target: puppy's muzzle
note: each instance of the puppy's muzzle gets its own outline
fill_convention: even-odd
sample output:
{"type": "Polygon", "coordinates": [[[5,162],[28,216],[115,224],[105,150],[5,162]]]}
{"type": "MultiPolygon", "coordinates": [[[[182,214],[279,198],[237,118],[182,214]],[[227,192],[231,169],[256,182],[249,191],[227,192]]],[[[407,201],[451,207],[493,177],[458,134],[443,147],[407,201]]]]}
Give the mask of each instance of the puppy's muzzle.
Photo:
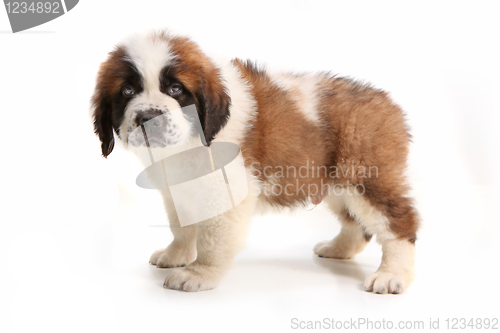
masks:
{"type": "Polygon", "coordinates": [[[170,128],[169,123],[171,122],[171,118],[169,112],[164,112],[160,110],[156,109],[150,109],[148,110],[144,110],[138,111],[135,120],[135,122],[139,131],[137,134],[144,136],[142,141],[152,147],[164,147],[168,144],[165,136],[170,128]],[[142,128],[145,131],[141,131],[142,128]]]}

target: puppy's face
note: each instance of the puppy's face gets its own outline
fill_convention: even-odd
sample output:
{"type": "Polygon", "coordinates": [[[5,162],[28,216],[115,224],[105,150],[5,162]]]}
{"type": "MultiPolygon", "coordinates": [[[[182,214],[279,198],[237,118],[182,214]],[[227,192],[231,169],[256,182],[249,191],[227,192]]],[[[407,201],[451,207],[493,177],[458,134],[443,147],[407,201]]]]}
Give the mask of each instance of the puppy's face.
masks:
{"type": "Polygon", "coordinates": [[[155,33],[145,36],[135,36],[120,44],[100,67],[95,93],[93,97],[95,132],[101,140],[102,153],[105,157],[111,153],[114,145],[114,131],[125,144],[141,146],[146,144],[145,133],[147,131],[147,141],[151,147],[162,147],[180,145],[187,141],[191,135],[196,135],[193,117],[184,113],[182,107],[192,105],[196,107],[207,144],[209,144],[226,123],[229,116],[229,108],[230,100],[221,81],[219,71],[213,64],[199,49],[197,45],[185,38],[173,37],[165,33],[155,33]]]}

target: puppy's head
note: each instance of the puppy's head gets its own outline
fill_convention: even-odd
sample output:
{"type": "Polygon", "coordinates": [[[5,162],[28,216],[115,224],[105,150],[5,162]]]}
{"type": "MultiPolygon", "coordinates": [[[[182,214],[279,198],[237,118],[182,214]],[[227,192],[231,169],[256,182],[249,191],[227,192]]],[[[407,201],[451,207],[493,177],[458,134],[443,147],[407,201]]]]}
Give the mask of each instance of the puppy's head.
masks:
{"type": "Polygon", "coordinates": [[[162,147],[184,144],[192,135],[196,135],[193,120],[183,112],[182,107],[195,104],[207,144],[211,142],[228,120],[230,99],[221,80],[219,70],[208,57],[201,52],[198,46],[187,38],[172,36],[164,32],[146,35],[132,37],[117,46],[109,55],[108,59],[100,65],[95,92],[92,100],[94,111],[94,129],[101,142],[102,154],[105,158],[110,154],[114,146],[114,132],[127,144],[138,146],[145,145],[145,140],[141,125],[147,125],[150,129],[147,140],[152,147],[162,147]]]}

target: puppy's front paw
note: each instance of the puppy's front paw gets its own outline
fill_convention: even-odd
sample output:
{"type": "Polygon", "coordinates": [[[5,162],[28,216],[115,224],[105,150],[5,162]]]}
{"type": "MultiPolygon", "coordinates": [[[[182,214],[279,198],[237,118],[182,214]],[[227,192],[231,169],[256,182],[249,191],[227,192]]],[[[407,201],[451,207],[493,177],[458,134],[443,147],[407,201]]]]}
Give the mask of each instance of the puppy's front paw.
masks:
{"type": "Polygon", "coordinates": [[[353,248],[335,240],[330,240],[328,241],[324,241],[319,243],[315,246],[313,250],[315,254],[316,254],[320,257],[329,258],[344,259],[348,259],[353,257],[357,254],[353,248]]]}
{"type": "Polygon", "coordinates": [[[194,269],[192,269],[190,265],[187,269],[176,269],[166,278],[163,286],[164,288],[177,290],[189,292],[193,292],[213,289],[216,287],[219,281],[213,277],[209,273],[203,274],[194,269]]]}
{"type": "Polygon", "coordinates": [[[164,268],[185,267],[196,259],[196,254],[184,248],[170,245],[167,249],[163,249],[155,251],[152,255],[150,259],[150,264],[155,266],[159,268],[164,268]]]}
{"type": "Polygon", "coordinates": [[[411,275],[406,273],[395,273],[383,271],[378,271],[371,274],[366,278],[364,285],[364,290],[370,292],[374,292],[378,294],[384,294],[388,293],[397,294],[402,293],[405,288],[410,284],[411,280],[411,275]]]}

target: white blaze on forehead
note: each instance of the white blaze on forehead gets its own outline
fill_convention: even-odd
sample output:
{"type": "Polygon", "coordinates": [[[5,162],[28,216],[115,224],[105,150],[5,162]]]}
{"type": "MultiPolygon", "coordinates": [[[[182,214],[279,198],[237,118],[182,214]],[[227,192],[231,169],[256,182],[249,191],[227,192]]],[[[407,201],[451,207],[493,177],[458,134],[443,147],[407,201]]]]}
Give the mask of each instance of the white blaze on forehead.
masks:
{"type": "Polygon", "coordinates": [[[289,93],[291,97],[296,103],[304,117],[315,124],[320,124],[320,120],[317,103],[317,92],[321,77],[313,74],[297,75],[282,73],[271,73],[270,76],[274,83],[289,93]]]}
{"type": "Polygon", "coordinates": [[[174,56],[171,51],[167,41],[157,36],[151,35],[144,36],[134,35],[123,42],[122,45],[124,46],[129,57],[132,62],[136,67],[143,78],[144,90],[146,94],[147,94],[160,90],[160,75],[161,71],[167,64],[173,60],[174,56]]]}

